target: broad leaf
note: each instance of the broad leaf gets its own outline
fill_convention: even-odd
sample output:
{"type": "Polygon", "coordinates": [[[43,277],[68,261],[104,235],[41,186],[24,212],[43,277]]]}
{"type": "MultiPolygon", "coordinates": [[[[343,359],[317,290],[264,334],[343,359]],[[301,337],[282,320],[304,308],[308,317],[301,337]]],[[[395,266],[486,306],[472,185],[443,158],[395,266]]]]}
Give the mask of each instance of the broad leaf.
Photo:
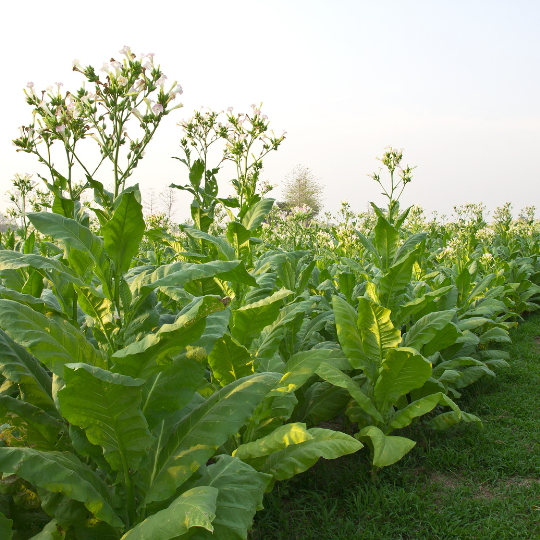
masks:
{"type": "Polygon", "coordinates": [[[23,398],[38,407],[55,416],[59,416],[52,398],[52,382],[47,372],[41,367],[36,359],[24,348],[11,339],[4,331],[0,330],[0,374],[8,380],[18,384],[23,398]]]}
{"type": "Polygon", "coordinates": [[[185,492],[178,497],[166,508],[149,517],[122,536],[122,540],[169,540],[174,539],[184,534],[193,527],[201,527],[211,532],[214,530],[212,525],[215,515],[218,489],[207,486],[196,487],[185,492]]]}
{"type": "Polygon", "coordinates": [[[260,301],[245,306],[233,311],[233,316],[232,335],[241,344],[248,346],[254,338],[258,336],[263,328],[273,323],[278,316],[283,299],[290,295],[291,291],[283,289],[276,292],[271,296],[260,301]]]}
{"type": "Polygon", "coordinates": [[[66,321],[50,319],[26,306],[10,300],[0,299],[0,327],[15,341],[26,348],[55,374],[62,377],[64,364],[68,363],[81,362],[100,367],[105,367],[105,359],[77,329],[66,321]]]}
{"type": "Polygon", "coordinates": [[[206,462],[225,441],[242,427],[271,388],[275,386],[280,377],[275,374],[264,373],[250,376],[234,382],[214,394],[180,421],[171,434],[158,459],[144,503],[164,500],[173,495],[177,488],[194,473],[197,468],[206,462]]]}
{"type": "Polygon", "coordinates": [[[384,415],[400,396],[406,394],[415,388],[419,388],[430,378],[432,371],[431,364],[415,350],[403,347],[403,348],[389,350],[382,364],[380,375],[374,389],[374,399],[378,408],[384,415]]]}
{"type": "Polygon", "coordinates": [[[365,395],[355,381],[338,369],[331,365],[323,362],[317,370],[317,374],[323,379],[336,386],[347,389],[350,394],[362,409],[377,421],[382,422],[384,421],[382,417],[368,396],[365,395]]]}
{"type": "Polygon", "coordinates": [[[250,354],[248,350],[237,342],[231,335],[225,334],[222,338],[218,339],[208,358],[208,361],[212,369],[214,377],[220,382],[221,386],[225,386],[230,383],[243,377],[253,374],[253,362],[250,354]]]}
{"type": "Polygon", "coordinates": [[[271,475],[277,480],[284,480],[303,472],[315,464],[321,456],[326,459],[334,459],[358,451],[363,445],[352,437],[344,433],[318,428],[313,428],[307,431],[313,438],[297,444],[292,444],[281,450],[270,455],[263,465],[260,470],[271,475]]]}
{"type": "Polygon", "coordinates": [[[138,252],[140,243],[143,237],[145,226],[141,204],[137,200],[134,192],[131,192],[122,194],[120,203],[114,212],[113,216],[102,228],[102,232],[105,251],[114,264],[116,274],[121,275],[127,272],[131,264],[132,259],[138,252]]]}
{"type": "Polygon", "coordinates": [[[385,467],[393,464],[400,460],[405,455],[414,447],[416,443],[409,439],[402,437],[385,435],[380,429],[374,426],[367,426],[354,436],[367,443],[373,451],[373,465],[377,467],[385,467]]]}
{"type": "Polygon", "coordinates": [[[116,527],[122,527],[123,523],[113,510],[108,486],[95,472],[76,458],[73,453],[49,452],[43,452],[28,448],[0,448],[0,470],[5,474],[15,474],[21,478],[51,492],[62,493],[72,499],[84,503],[85,507],[96,517],[116,527]]]}
{"type": "Polygon", "coordinates": [[[152,442],[146,421],[139,408],[141,400],[141,390],[144,380],[133,378],[83,364],[67,364],[64,369],[65,387],[57,393],[62,413],[69,422],[83,428],[91,444],[103,447],[104,455],[114,471],[119,471],[125,468],[136,470],[141,459],[152,442]]]}
{"type": "Polygon", "coordinates": [[[191,540],[204,540],[214,538],[222,540],[245,540],[252,526],[253,518],[257,509],[261,505],[265,490],[272,477],[256,471],[251,467],[239,459],[227,455],[223,455],[218,458],[216,463],[207,467],[203,477],[196,482],[195,486],[210,486],[219,490],[216,505],[216,516],[212,523],[214,530],[213,534],[205,530],[198,530],[191,540]]]}

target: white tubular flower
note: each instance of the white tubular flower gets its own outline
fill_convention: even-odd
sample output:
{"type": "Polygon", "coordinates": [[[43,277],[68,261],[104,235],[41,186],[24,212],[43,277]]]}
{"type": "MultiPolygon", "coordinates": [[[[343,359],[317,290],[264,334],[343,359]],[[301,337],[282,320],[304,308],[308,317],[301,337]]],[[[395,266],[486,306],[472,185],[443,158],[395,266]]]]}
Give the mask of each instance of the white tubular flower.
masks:
{"type": "Polygon", "coordinates": [[[45,101],[41,101],[38,106],[51,117],[54,116],[46,104],[45,101]]]}
{"type": "Polygon", "coordinates": [[[144,68],[150,71],[153,69],[153,65],[149,62],[148,61],[143,65],[143,69],[144,68]]]}
{"type": "Polygon", "coordinates": [[[145,86],[145,82],[144,79],[139,79],[135,82],[134,87],[138,89],[143,87],[145,86]]]}
{"type": "Polygon", "coordinates": [[[127,45],[123,45],[125,46],[118,52],[121,54],[129,56],[130,54],[130,49],[127,45]]]}
{"type": "Polygon", "coordinates": [[[123,67],[121,63],[117,61],[112,61],[111,64],[112,67],[116,69],[121,69],[123,67]]]}
{"type": "Polygon", "coordinates": [[[179,84],[178,83],[174,89],[173,88],[173,93],[176,95],[182,95],[183,93],[183,89],[181,85],[179,84]]]}
{"type": "Polygon", "coordinates": [[[109,72],[109,67],[110,67],[108,63],[103,63],[103,67],[99,70],[108,74],[110,71],[109,72]]]}
{"type": "Polygon", "coordinates": [[[261,111],[258,109],[256,109],[252,112],[254,112],[254,116],[255,114],[256,116],[261,114],[261,111]]]}
{"type": "Polygon", "coordinates": [[[160,78],[156,81],[156,85],[161,85],[163,88],[163,84],[164,86],[166,79],[167,81],[167,76],[163,74],[162,74],[160,78]]]}
{"type": "Polygon", "coordinates": [[[143,117],[142,116],[138,110],[139,109],[133,108],[130,112],[142,122],[143,121],[143,117]]]}
{"type": "Polygon", "coordinates": [[[227,112],[232,112],[233,111],[233,107],[228,107],[227,110],[227,112]]]}
{"type": "Polygon", "coordinates": [[[32,82],[28,82],[26,86],[27,88],[32,89],[34,88],[34,83],[32,82]]]}
{"type": "Polygon", "coordinates": [[[160,103],[156,104],[152,107],[152,110],[156,115],[163,112],[163,107],[160,103]]]}
{"type": "Polygon", "coordinates": [[[83,68],[78,59],[74,59],[72,63],[72,64],[73,69],[78,69],[82,71],[83,71],[83,68]]]}
{"type": "Polygon", "coordinates": [[[127,85],[128,81],[127,77],[121,76],[117,78],[117,82],[120,86],[124,86],[127,85]]]}
{"type": "Polygon", "coordinates": [[[60,132],[61,133],[65,132],[66,126],[62,124],[62,125],[57,126],[56,128],[56,132],[60,132]]]}

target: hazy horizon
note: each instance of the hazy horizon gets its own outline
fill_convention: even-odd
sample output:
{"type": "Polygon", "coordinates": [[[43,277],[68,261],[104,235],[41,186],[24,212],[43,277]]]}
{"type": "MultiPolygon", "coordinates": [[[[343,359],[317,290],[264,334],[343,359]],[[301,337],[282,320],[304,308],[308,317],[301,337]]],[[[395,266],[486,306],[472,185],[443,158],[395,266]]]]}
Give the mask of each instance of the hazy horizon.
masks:
{"type": "MultiPolygon", "coordinates": [[[[275,133],[288,132],[279,150],[268,155],[261,178],[278,185],[298,163],[308,167],[325,187],[324,210],[335,213],[345,198],[358,213],[371,201],[384,204],[377,185],[365,175],[377,170],[384,146],[404,147],[404,163],[418,167],[403,196],[403,205],[415,204],[450,216],[453,206],[471,202],[484,203],[490,211],[508,201],[518,210],[537,203],[540,192],[536,155],[540,142],[540,74],[536,68],[540,39],[536,28],[540,13],[540,4],[530,1],[489,1],[437,3],[426,0],[344,1],[251,1],[180,3],[163,12],[140,2],[119,5],[98,1],[83,11],[64,1],[55,2],[55,11],[43,13],[42,4],[32,0],[7,7],[7,20],[14,21],[0,39],[6,52],[3,66],[7,74],[1,93],[6,105],[0,130],[0,187],[5,194],[15,173],[45,173],[35,157],[16,152],[10,141],[18,136],[18,126],[31,122],[31,108],[25,103],[23,90],[29,80],[39,90],[61,80],[65,89],[77,89],[84,78],[70,69],[74,58],[98,68],[126,44],[136,53],[153,52],[170,81],[177,80],[183,87],[183,108],[166,117],[132,179],[144,190],[187,181],[187,170],[170,156],[179,155],[180,128],[175,124],[203,105],[219,111],[233,105],[236,111],[248,112],[250,103],[261,103],[275,133]]],[[[179,222],[189,216],[190,194],[179,192],[175,219],[179,222]]],[[[223,195],[229,195],[228,175],[219,180],[223,195]]],[[[2,212],[7,204],[4,196],[0,202],[2,212]]],[[[270,193],[279,200],[279,189],[270,193]]]]}

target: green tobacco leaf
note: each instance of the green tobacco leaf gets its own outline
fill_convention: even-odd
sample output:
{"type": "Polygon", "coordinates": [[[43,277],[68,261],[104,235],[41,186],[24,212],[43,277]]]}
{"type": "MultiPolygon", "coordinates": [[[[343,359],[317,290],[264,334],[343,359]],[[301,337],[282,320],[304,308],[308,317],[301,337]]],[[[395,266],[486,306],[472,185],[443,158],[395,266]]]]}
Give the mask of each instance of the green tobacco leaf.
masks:
{"type": "Polygon", "coordinates": [[[64,540],[66,535],[66,531],[62,528],[59,522],[55,518],[48,523],[44,527],[41,532],[30,538],[30,540],[64,540]]]}
{"type": "Polygon", "coordinates": [[[362,369],[371,380],[374,380],[376,376],[377,366],[373,361],[368,358],[364,352],[362,345],[362,338],[357,323],[358,316],[355,310],[345,301],[337,296],[333,296],[332,301],[332,305],[335,317],[337,331],[339,342],[344,352],[354,369],[362,369]]]}
{"type": "Polygon", "coordinates": [[[28,267],[44,270],[55,270],[61,274],[64,279],[76,285],[85,286],[85,282],[70,268],[66,266],[59,261],[55,259],[33,254],[23,254],[18,252],[7,250],[0,250],[0,271],[5,270],[15,270],[28,267]]]}
{"type": "Polygon", "coordinates": [[[105,359],[77,329],[66,321],[50,319],[26,306],[10,300],[0,299],[0,327],[14,340],[26,348],[55,374],[62,377],[65,363],[81,362],[100,367],[105,367],[105,359]]]}
{"type": "Polygon", "coordinates": [[[249,255],[250,251],[250,244],[251,232],[240,223],[236,221],[230,221],[227,226],[227,240],[233,245],[235,250],[236,258],[240,259],[249,255]]]}
{"type": "Polygon", "coordinates": [[[278,317],[282,302],[291,292],[285,288],[276,292],[271,296],[260,301],[245,306],[233,311],[232,324],[232,335],[239,343],[248,347],[255,337],[257,337],[264,328],[274,322],[278,317]]]}
{"type": "Polygon", "coordinates": [[[211,532],[214,530],[212,522],[216,516],[216,503],[218,495],[218,489],[207,486],[191,488],[178,497],[166,508],[149,517],[122,536],[122,540],[168,540],[175,539],[184,534],[193,527],[201,527],[211,532]]]}
{"type": "Polygon", "coordinates": [[[476,416],[472,414],[461,411],[458,413],[455,411],[449,411],[441,414],[432,419],[430,423],[434,429],[441,430],[445,430],[452,426],[461,421],[468,423],[472,422],[476,424],[479,428],[483,428],[482,421],[476,416]]]}
{"type": "Polygon", "coordinates": [[[244,216],[242,220],[242,224],[247,230],[252,231],[259,227],[262,223],[268,214],[271,210],[275,199],[270,198],[266,198],[261,200],[249,209],[244,216]]]}
{"type": "Polygon", "coordinates": [[[12,525],[13,521],[7,518],[4,514],[0,512],[0,537],[4,540],[11,540],[13,536],[12,525]]]}
{"type": "Polygon", "coordinates": [[[94,261],[96,274],[101,282],[103,287],[104,294],[111,299],[110,282],[109,276],[110,272],[110,261],[105,253],[103,240],[95,235],[86,227],[72,219],[66,218],[58,214],[43,212],[27,214],[28,218],[37,230],[46,235],[50,235],[56,240],[63,242],[67,246],[72,247],[81,251],[87,255],[94,261]]]}
{"type": "Polygon", "coordinates": [[[257,509],[261,505],[265,490],[272,477],[256,471],[251,467],[239,459],[226,455],[218,456],[217,462],[207,467],[203,477],[196,482],[195,486],[210,486],[219,490],[216,507],[216,516],[212,523],[214,530],[213,534],[205,530],[198,530],[191,540],[204,540],[214,538],[222,540],[245,540],[253,523],[253,518],[257,509]]]}
{"type": "Polygon", "coordinates": [[[310,426],[318,425],[322,421],[327,421],[337,416],[345,407],[350,400],[350,396],[348,391],[339,387],[334,386],[326,382],[317,382],[310,386],[306,392],[304,398],[304,402],[294,413],[293,420],[303,422],[310,426]]]}
{"type": "Polygon", "coordinates": [[[143,272],[131,281],[130,286],[133,297],[136,301],[132,309],[134,312],[151,291],[161,287],[174,287],[181,288],[189,283],[215,277],[224,280],[241,283],[253,286],[257,285],[255,278],[247,272],[243,263],[239,261],[214,261],[209,263],[197,264],[180,262],[161,266],[151,272],[143,272]]]}
{"type": "Polygon", "coordinates": [[[115,271],[117,275],[124,274],[129,268],[133,258],[137,253],[144,234],[145,226],[141,204],[137,200],[133,191],[122,195],[120,204],[114,212],[112,219],[107,222],[102,228],[102,232],[105,252],[113,262],[115,266],[115,271]]]}
{"type": "Polygon", "coordinates": [[[450,398],[439,392],[434,394],[427,396],[412,402],[404,408],[395,412],[390,423],[390,428],[397,429],[405,427],[410,424],[413,419],[417,417],[422,416],[435,408],[438,404],[450,406],[456,414],[460,415],[460,409],[450,398]]]}
{"type": "Polygon", "coordinates": [[[67,364],[64,370],[65,387],[57,393],[62,413],[69,422],[84,429],[89,441],[104,448],[104,456],[115,471],[121,470],[125,467],[135,471],[152,440],[146,421],[139,408],[141,400],[141,387],[145,381],[114,373],[84,364],[67,364]]]}
{"type": "Polygon", "coordinates": [[[314,438],[307,430],[305,424],[301,423],[292,423],[280,426],[267,436],[249,443],[241,445],[233,452],[233,456],[249,463],[253,460],[257,458],[265,457],[275,452],[283,449],[292,444],[297,444],[314,438]]]}
{"type": "Polygon", "coordinates": [[[377,467],[385,467],[393,464],[400,460],[405,455],[414,447],[416,443],[409,439],[402,437],[385,435],[381,430],[374,426],[367,426],[354,436],[367,443],[373,451],[373,465],[377,467]]]}
{"type": "Polygon", "coordinates": [[[142,398],[141,409],[148,423],[149,428],[152,429],[164,419],[186,406],[192,399],[195,393],[204,380],[205,365],[193,358],[183,358],[173,362],[166,370],[153,375],[147,380],[142,389],[142,398]]]}
{"type": "Polygon", "coordinates": [[[403,345],[409,347],[419,350],[433,339],[439,331],[446,327],[451,321],[455,314],[455,310],[450,310],[446,311],[438,311],[427,314],[417,321],[403,337],[403,345]]]}
{"type": "Polygon", "coordinates": [[[410,282],[412,274],[412,268],[418,257],[417,251],[413,251],[410,255],[401,261],[393,265],[388,269],[388,273],[381,278],[379,284],[379,295],[382,305],[390,309],[394,309],[396,303],[395,300],[396,295],[403,292],[410,282]]]}
{"type": "MultiPolygon", "coordinates": [[[[235,251],[233,247],[223,238],[214,236],[210,234],[200,230],[189,227],[185,227],[183,231],[190,237],[196,239],[200,240],[204,240],[213,244],[214,244],[225,258],[226,260],[231,261],[235,258],[235,251]]],[[[181,251],[184,251],[183,246],[181,251]]]]}
{"type": "Polygon", "coordinates": [[[157,461],[144,504],[167,499],[202,465],[206,462],[225,441],[242,427],[268,392],[278,383],[279,375],[268,373],[262,373],[243,378],[230,384],[214,394],[180,421],[172,432],[157,461]]]}
{"type": "Polygon", "coordinates": [[[226,333],[223,337],[217,340],[208,358],[208,361],[213,372],[213,376],[220,382],[221,386],[225,386],[234,381],[254,373],[252,359],[248,350],[237,342],[232,336],[226,333]]]}
{"type": "Polygon", "coordinates": [[[336,386],[347,389],[350,394],[362,409],[376,420],[380,422],[384,421],[381,415],[372,402],[362,391],[357,383],[347,375],[335,367],[329,364],[323,362],[319,367],[316,372],[321,378],[336,386]]]}
{"type": "Polygon", "coordinates": [[[284,480],[303,472],[315,464],[321,456],[326,459],[334,459],[358,451],[363,445],[351,436],[340,432],[318,428],[313,428],[307,431],[313,438],[309,440],[290,445],[283,449],[270,455],[261,468],[261,472],[269,473],[277,480],[284,480]]]}
{"type": "Polygon", "coordinates": [[[84,464],[73,454],[65,452],[43,452],[28,448],[0,448],[0,471],[6,474],[14,474],[42,488],[55,493],[61,493],[74,500],[84,503],[85,507],[96,517],[116,527],[122,527],[123,523],[112,508],[109,487],[94,471],[84,464]]]}
{"type": "Polygon", "coordinates": [[[391,265],[397,252],[399,237],[399,233],[381,214],[374,229],[375,246],[380,256],[383,266],[386,270],[391,265]]]}
{"type": "Polygon", "coordinates": [[[10,428],[5,428],[1,433],[1,438],[11,447],[25,446],[40,450],[52,450],[59,449],[66,444],[66,439],[59,441],[59,434],[65,431],[64,425],[58,420],[49,415],[39,408],[27,402],[4,395],[0,395],[0,424],[9,424],[10,428]]]}
{"type": "Polygon", "coordinates": [[[355,232],[365,249],[369,252],[374,256],[375,260],[379,267],[382,267],[382,262],[381,257],[379,253],[371,241],[365,236],[356,229],[355,232]]]}
{"type": "Polygon", "coordinates": [[[273,395],[278,395],[284,392],[294,391],[304,384],[316,371],[323,361],[331,363],[333,358],[339,359],[339,351],[331,349],[312,349],[312,350],[296,353],[286,363],[283,376],[279,384],[279,388],[273,391],[273,395]]]}
{"type": "Polygon", "coordinates": [[[225,308],[218,298],[209,296],[197,300],[188,306],[179,315],[174,323],[164,325],[154,334],[148,334],[143,339],[117,351],[113,356],[115,363],[113,371],[136,378],[140,377],[146,379],[152,375],[167,368],[186,346],[191,344],[200,338],[205,328],[205,317],[214,312],[225,308]]]}
{"type": "Polygon", "coordinates": [[[416,388],[419,388],[428,380],[432,373],[432,368],[430,363],[415,350],[403,347],[403,348],[389,350],[382,364],[380,375],[374,389],[374,399],[378,408],[384,415],[388,410],[397,400],[401,396],[416,388]]]}
{"type": "MultiPolygon", "coordinates": [[[[362,345],[366,354],[374,363],[377,369],[381,365],[388,351],[398,346],[401,341],[401,334],[398,328],[395,329],[390,319],[391,315],[391,311],[365,298],[360,298],[358,305],[358,327],[361,333],[362,339],[362,345]]],[[[366,375],[371,375],[367,371],[366,375]]]]}
{"type": "Polygon", "coordinates": [[[0,330],[0,374],[8,380],[18,384],[21,392],[25,400],[53,415],[58,416],[57,410],[52,397],[52,383],[49,375],[39,364],[37,360],[24,348],[11,339],[3,330],[0,330]]]}

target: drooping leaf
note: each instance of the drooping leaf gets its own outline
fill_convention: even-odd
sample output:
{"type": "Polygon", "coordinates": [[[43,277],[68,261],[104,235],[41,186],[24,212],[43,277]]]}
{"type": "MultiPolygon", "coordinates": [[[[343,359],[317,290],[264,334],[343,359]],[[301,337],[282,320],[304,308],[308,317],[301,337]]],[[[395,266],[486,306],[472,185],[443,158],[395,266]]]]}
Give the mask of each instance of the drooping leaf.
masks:
{"type": "Polygon", "coordinates": [[[390,425],[391,428],[396,429],[405,427],[410,424],[413,419],[417,417],[422,416],[435,408],[438,404],[450,406],[455,413],[459,415],[461,411],[453,401],[445,395],[439,392],[438,393],[432,394],[412,402],[404,408],[395,412],[391,420],[390,425]]]}
{"type": "Polygon", "coordinates": [[[2,330],[0,330],[0,374],[8,380],[18,384],[24,399],[54,416],[58,416],[55,405],[52,398],[52,382],[47,372],[40,366],[38,362],[26,349],[15,342],[2,330]]]}
{"type": "Polygon", "coordinates": [[[284,480],[303,472],[315,464],[321,456],[326,459],[334,459],[357,451],[363,446],[359,441],[344,433],[320,428],[311,428],[308,432],[313,438],[297,444],[292,444],[281,450],[270,455],[263,465],[260,470],[273,476],[275,480],[284,480]]]}
{"type": "Polygon", "coordinates": [[[1,437],[10,447],[23,446],[34,448],[38,450],[63,450],[67,443],[67,434],[64,426],[59,420],[54,418],[39,408],[27,402],[4,395],[0,395],[0,424],[7,424],[11,426],[2,430],[1,437]],[[59,440],[61,432],[64,437],[64,441],[59,440]]]}
{"type": "Polygon", "coordinates": [[[218,488],[202,486],[190,489],[179,496],[166,508],[147,518],[122,536],[122,540],[169,540],[177,538],[186,533],[193,527],[201,527],[211,532],[214,530],[212,524],[216,514],[216,502],[218,495],[218,488]]]}
{"type": "Polygon", "coordinates": [[[46,490],[57,493],[62,493],[70,498],[84,503],[85,507],[98,518],[116,527],[122,527],[123,523],[115,513],[111,505],[111,497],[109,489],[105,482],[90,468],[78,460],[74,454],[65,452],[43,452],[28,448],[0,448],[0,471],[6,474],[14,474],[46,490]]]}
{"type": "Polygon", "coordinates": [[[373,456],[373,465],[377,467],[385,467],[393,464],[398,461],[414,447],[416,443],[409,439],[402,437],[385,435],[380,429],[374,426],[367,426],[354,436],[367,444],[372,448],[373,456]]]}
{"type": "Polygon", "coordinates": [[[249,463],[258,458],[265,457],[275,452],[283,449],[292,444],[297,444],[313,438],[306,428],[306,425],[302,423],[292,423],[280,426],[267,436],[249,443],[241,445],[233,452],[233,456],[249,463]]]}
{"type": "Polygon", "coordinates": [[[139,408],[141,401],[141,387],[145,381],[83,364],[67,364],[64,369],[65,387],[57,393],[62,413],[69,422],[84,429],[89,440],[93,444],[103,447],[105,457],[113,469],[118,471],[126,467],[133,470],[137,469],[140,461],[152,441],[146,421],[139,408]]]}
{"type": "Polygon", "coordinates": [[[10,300],[0,299],[0,327],[15,341],[27,349],[54,373],[61,377],[63,376],[63,366],[67,363],[81,362],[100,367],[105,367],[105,358],[91,344],[79,330],[66,321],[50,319],[26,306],[10,300]]]}
{"type": "Polygon", "coordinates": [[[94,269],[98,277],[102,284],[104,294],[111,299],[110,280],[110,261],[105,252],[103,240],[93,234],[90,230],[75,220],[57,214],[45,212],[27,214],[28,218],[37,230],[46,235],[52,236],[55,240],[63,242],[67,246],[72,247],[81,251],[89,256],[93,260],[95,265],[94,269]]]}

